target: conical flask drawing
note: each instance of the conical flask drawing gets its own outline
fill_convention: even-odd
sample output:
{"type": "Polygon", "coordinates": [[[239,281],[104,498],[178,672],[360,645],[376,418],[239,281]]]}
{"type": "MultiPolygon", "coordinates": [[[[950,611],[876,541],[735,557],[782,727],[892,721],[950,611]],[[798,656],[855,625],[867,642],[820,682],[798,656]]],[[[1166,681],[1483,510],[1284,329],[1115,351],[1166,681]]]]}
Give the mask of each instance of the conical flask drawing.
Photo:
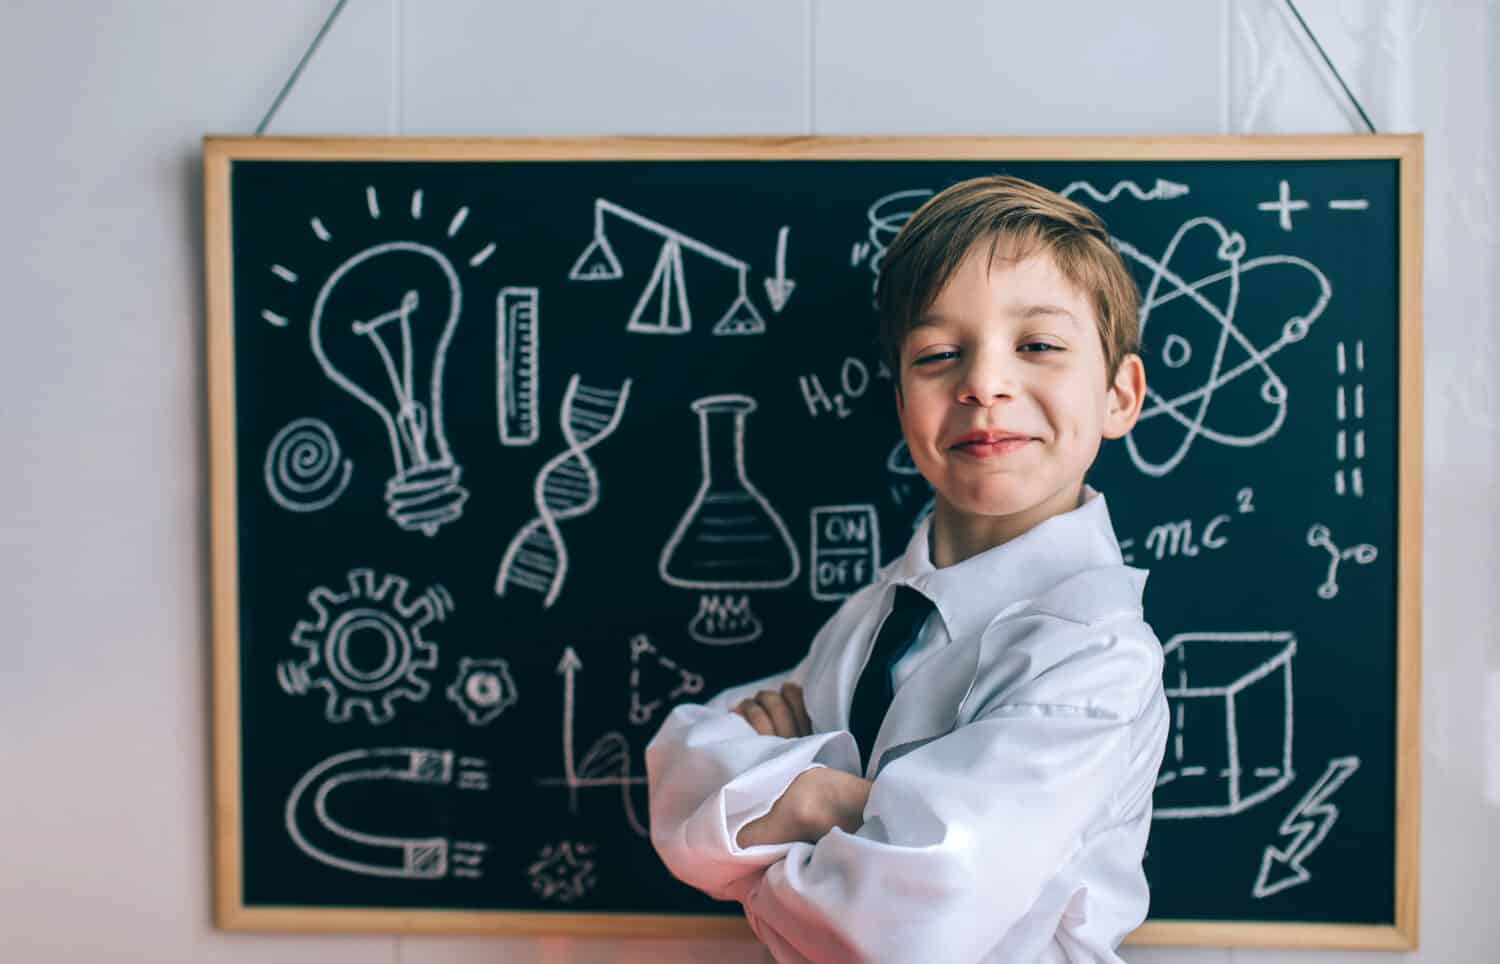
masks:
{"type": "MultiPolygon", "coordinates": [[[[698,490],[660,555],[659,572],[665,582],[676,587],[716,591],[779,588],[794,582],[800,573],[800,554],[784,522],[747,477],[744,452],[747,416],[757,408],[755,400],[746,395],[729,394],[701,397],[690,405],[698,415],[702,479],[698,490]]],[[[704,595],[688,632],[697,641],[716,646],[743,643],[759,638],[762,627],[749,608],[748,596],[704,595]]]]}

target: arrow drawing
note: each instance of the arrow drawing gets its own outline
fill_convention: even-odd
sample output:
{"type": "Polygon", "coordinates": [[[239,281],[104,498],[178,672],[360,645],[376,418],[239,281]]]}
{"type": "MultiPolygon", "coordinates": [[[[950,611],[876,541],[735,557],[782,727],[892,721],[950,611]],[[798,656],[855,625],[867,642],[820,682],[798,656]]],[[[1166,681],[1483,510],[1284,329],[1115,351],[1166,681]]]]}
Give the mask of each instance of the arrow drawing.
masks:
{"type": "Polygon", "coordinates": [[[790,226],[781,226],[778,235],[776,262],[776,276],[763,279],[767,296],[774,311],[780,313],[796,287],[796,282],[785,277],[785,268],[786,246],[790,226]]]}
{"type": "Polygon", "coordinates": [[[1135,181],[1121,181],[1115,184],[1106,192],[1101,192],[1087,181],[1076,181],[1071,183],[1060,192],[1065,197],[1071,197],[1074,192],[1082,191],[1101,203],[1109,203],[1116,199],[1122,191],[1130,192],[1136,199],[1143,201],[1176,199],[1189,193],[1189,187],[1183,184],[1158,178],[1149,190],[1142,189],[1135,181]]]}
{"type": "Polygon", "coordinates": [[[621,733],[613,731],[604,734],[593,744],[580,761],[574,757],[574,736],[576,675],[583,665],[575,650],[569,645],[555,669],[564,679],[563,722],[562,738],[564,776],[560,778],[541,778],[536,783],[547,786],[566,785],[569,791],[569,808],[571,813],[577,814],[578,790],[589,788],[619,787],[626,819],[637,834],[644,837],[648,834],[647,828],[637,815],[631,795],[632,787],[646,784],[646,778],[631,776],[631,754],[629,744],[621,733]]]}
{"type": "Polygon", "coordinates": [[[1303,866],[1303,861],[1320,846],[1339,817],[1339,809],[1334,805],[1326,802],[1360,766],[1358,757],[1349,756],[1331,760],[1326,771],[1281,823],[1279,831],[1282,836],[1294,835],[1292,840],[1281,850],[1269,845],[1265,849],[1260,869],[1252,892],[1254,897],[1263,898],[1308,881],[1312,876],[1303,866]]]}

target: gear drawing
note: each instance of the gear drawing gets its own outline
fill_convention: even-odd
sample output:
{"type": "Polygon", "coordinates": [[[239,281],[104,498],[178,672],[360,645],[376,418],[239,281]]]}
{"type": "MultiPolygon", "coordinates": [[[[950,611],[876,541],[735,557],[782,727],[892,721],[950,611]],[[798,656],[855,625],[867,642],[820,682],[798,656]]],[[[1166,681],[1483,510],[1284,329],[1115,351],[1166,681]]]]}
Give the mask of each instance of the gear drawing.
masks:
{"type": "Polygon", "coordinates": [[[380,725],[393,719],[397,697],[419,702],[427,697],[431,688],[420,672],[437,667],[437,645],[423,638],[423,628],[444,618],[453,608],[453,601],[442,585],[434,586],[414,600],[407,600],[408,580],[395,575],[379,576],[371,569],[353,569],[347,574],[348,592],[340,594],[327,587],[315,587],[306,598],[317,616],[316,621],[299,621],[291,637],[293,644],[307,650],[306,659],[283,661],[277,668],[278,682],[286,692],[299,696],[318,686],[328,695],[324,715],[331,724],[348,722],[355,707],[361,709],[371,724],[380,725]]]}

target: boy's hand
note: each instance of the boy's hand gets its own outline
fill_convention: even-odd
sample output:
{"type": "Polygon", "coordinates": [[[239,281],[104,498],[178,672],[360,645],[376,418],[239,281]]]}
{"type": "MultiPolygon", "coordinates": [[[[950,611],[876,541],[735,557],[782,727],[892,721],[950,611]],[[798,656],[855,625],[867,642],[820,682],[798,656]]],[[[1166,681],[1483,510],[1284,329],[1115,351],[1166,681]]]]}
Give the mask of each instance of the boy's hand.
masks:
{"type": "Polygon", "coordinates": [[[736,835],[740,847],[801,841],[815,844],[836,826],[851,834],[857,832],[863,824],[863,814],[872,784],[860,777],[827,767],[814,767],[796,777],[766,815],[748,823],[736,835]]]}
{"type": "Polygon", "coordinates": [[[742,701],[732,711],[743,717],[759,734],[793,738],[810,735],[813,729],[805,707],[802,688],[797,683],[787,682],[778,690],[762,690],[756,696],[742,701]]]}

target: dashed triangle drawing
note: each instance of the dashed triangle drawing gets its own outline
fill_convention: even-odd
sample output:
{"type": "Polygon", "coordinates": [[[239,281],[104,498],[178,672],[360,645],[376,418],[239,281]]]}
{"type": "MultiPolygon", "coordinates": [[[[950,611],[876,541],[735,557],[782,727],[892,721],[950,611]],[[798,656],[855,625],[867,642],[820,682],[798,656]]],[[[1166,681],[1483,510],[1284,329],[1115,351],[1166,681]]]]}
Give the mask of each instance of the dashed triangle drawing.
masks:
{"type": "Polygon", "coordinates": [[[673,660],[663,654],[641,633],[630,640],[631,661],[630,684],[630,722],[640,725],[651,722],[660,711],[682,696],[700,693],[704,686],[704,678],[699,674],[685,670],[673,660]]]}

